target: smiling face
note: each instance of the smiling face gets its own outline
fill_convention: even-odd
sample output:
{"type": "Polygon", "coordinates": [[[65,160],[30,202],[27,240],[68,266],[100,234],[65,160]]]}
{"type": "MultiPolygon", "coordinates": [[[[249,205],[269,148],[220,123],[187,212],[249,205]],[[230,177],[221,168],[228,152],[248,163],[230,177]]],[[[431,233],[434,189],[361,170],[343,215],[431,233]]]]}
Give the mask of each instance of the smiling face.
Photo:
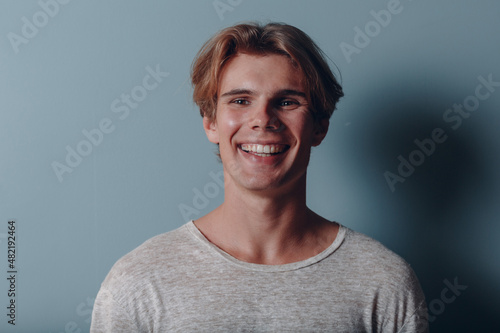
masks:
{"type": "Polygon", "coordinates": [[[239,54],[229,60],[223,69],[220,77],[215,120],[204,117],[204,128],[210,141],[219,144],[220,154],[224,169],[226,186],[235,186],[255,191],[278,189],[290,190],[302,180],[305,186],[306,171],[309,160],[311,147],[320,144],[328,129],[328,120],[318,123],[314,122],[303,86],[303,74],[286,56],[272,54],[266,55],[239,54]]]}

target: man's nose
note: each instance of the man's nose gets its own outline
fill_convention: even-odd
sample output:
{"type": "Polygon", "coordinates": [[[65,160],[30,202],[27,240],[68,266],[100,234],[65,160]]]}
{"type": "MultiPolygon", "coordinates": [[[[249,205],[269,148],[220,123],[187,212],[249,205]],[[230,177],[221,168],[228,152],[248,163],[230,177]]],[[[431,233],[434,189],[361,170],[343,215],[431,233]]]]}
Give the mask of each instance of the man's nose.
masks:
{"type": "Polygon", "coordinates": [[[249,122],[250,127],[255,130],[261,130],[278,131],[283,129],[284,125],[280,121],[276,114],[276,111],[270,103],[262,103],[255,107],[252,113],[251,118],[249,122]]]}

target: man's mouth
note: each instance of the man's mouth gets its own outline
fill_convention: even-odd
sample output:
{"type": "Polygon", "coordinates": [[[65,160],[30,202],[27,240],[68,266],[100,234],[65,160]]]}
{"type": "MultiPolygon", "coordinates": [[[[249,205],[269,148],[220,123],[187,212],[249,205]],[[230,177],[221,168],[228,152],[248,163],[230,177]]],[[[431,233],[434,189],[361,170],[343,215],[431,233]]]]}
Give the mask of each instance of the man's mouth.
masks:
{"type": "Polygon", "coordinates": [[[289,147],[288,145],[280,144],[269,144],[265,145],[257,144],[242,144],[238,146],[244,151],[244,152],[263,157],[267,157],[279,154],[285,152],[289,147]]]}

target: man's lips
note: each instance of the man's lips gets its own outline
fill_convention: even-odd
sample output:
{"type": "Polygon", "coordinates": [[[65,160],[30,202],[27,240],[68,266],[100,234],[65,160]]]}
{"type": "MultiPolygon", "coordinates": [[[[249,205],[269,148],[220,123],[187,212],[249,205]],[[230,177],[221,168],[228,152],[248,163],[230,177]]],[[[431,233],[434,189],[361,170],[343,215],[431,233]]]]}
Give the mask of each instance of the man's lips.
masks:
{"type": "Polygon", "coordinates": [[[255,155],[265,157],[276,155],[285,152],[291,146],[284,144],[260,144],[246,143],[241,145],[240,143],[239,148],[245,152],[255,155]]]}

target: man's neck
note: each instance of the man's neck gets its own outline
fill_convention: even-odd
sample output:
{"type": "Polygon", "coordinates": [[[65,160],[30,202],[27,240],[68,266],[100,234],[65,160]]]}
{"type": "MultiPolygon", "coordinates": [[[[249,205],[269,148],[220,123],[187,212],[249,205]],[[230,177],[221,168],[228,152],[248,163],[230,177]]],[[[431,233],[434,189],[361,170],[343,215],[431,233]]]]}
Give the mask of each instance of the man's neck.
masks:
{"type": "Polygon", "coordinates": [[[305,197],[305,182],[291,191],[282,192],[278,195],[269,195],[263,192],[251,192],[240,190],[234,187],[226,188],[224,203],[212,212],[195,222],[197,226],[207,239],[226,252],[239,259],[248,262],[264,264],[283,264],[307,259],[319,253],[328,247],[335,238],[338,226],[327,221],[307,208],[305,197]]]}

